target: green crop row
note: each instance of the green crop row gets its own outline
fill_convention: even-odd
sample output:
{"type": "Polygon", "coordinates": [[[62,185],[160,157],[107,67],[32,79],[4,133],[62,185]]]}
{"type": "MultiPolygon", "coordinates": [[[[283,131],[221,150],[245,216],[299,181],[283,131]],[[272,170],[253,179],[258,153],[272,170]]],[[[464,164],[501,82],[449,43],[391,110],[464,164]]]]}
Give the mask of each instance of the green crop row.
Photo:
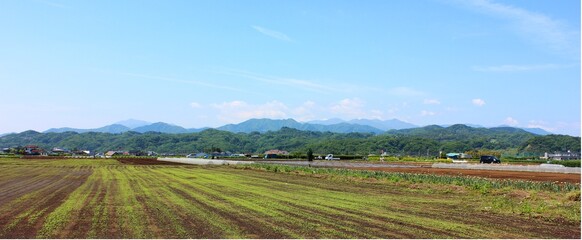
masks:
{"type": "Polygon", "coordinates": [[[396,172],[371,171],[367,170],[357,170],[341,168],[320,168],[300,166],[295,166],[271,164],[260,164],[254,164],[242,166],[242,168],[254,168],[263,169],[267,171],[280,172],[301,172],[311,174],[323,174],[337,176],[354,177],[366,179],[367,178],[381,179],[396,182],[404,181],[412,183],[450,184],[455,185],[464,186],[485,192],[491,189],[499,189],[506,188],[526,190],[537,190],[557,192],[567,192],[580,190],[580,184],[549,182],[527,181],[504,179],[492,179],[468,176],[453,176],[447,175],[425,174],[404,173],[396,172]]]}

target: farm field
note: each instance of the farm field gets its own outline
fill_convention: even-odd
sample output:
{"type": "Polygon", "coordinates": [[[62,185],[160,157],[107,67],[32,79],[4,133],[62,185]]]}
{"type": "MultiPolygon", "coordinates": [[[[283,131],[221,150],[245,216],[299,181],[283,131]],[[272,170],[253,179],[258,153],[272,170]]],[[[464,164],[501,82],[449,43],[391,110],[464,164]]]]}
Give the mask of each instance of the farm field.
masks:
{"type": "Polygon", "coordinates": [[[528,190],[508,188],[494,189],[474,189],[458,184],[446,184],[368,179],[293,171],[281,172],[277,168],[273,171],[256,167],[165,165],[156,165],[157,161],[144,161],[137,165],[135,161],[97,160],[42,160],[0,159],[0,238],[578,238],[580,234],[580,190],[556,192],[543,190],[528,190]]]}
{"type": "Polygon", "coordinates": [[[461,176],[459,175],[501,179],[509,179],[529,181],[551,181],[575,183],[581,183],[581,174],[575,174],[554,173],[536,172],[529,172],[507,171],[476,170],[456,169],[430,168],[377,168],[353,167],[350,169],[371,170],[375,171],[396,172],[414,173],[425,174],[431,174],[452,175],[461,176]]]}

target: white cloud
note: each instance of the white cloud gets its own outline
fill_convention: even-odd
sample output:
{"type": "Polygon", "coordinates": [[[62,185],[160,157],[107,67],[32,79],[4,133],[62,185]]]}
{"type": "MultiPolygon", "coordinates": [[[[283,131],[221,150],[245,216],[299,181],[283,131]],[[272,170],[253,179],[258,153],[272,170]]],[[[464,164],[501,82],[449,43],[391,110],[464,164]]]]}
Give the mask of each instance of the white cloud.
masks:
{"type": "Polygon", "coordinates": [[[486,104],[484,100],[477,98],[478,99],[473,99],[472,101],[473,105],[480,106],[480,107],[486,104]]]}
{"type": "Polygon", "coordinates": [[[431,111],[423,110],[421,112],[421,116],[432,116],[436,115],[436,113],[431,111]]]}
{"type": "Polygon", "coordinates": [[[193,108],[197,109],[202,108],[202,105],[201,104],[196,102],[192,102],[191,104],[190,102],[190,106],[193,108]]]}
{"type": "Polygon", "coordinates": [[[537,71],[557,69],[568,67],[571,65],[546,64],[542,64],[544,65],[511,65],[489,66],[474,66],[471,68],[475,71],[484,72],[516,72],[537,71]]]}
{"type": "Polygon", "coordinates": [[[498,3],[488,0],[474,0],[470,1],[457,1],[463,4],[467,4],[481,11],[503,18],[508,19],[516,30],[517,33],[521,34],[526,41],[530,41],[544,48],[548,48],[552,51],[561,53],[574,54],[579,54],[579,31],[562,22],[545,15],[509,5],[498,3]]]}
{"type": "Polygon", "coordinates": [[[306,101],[300,106],[293,109],[292,112],[294,116],[295,119],[299,121],[306,121],[315,120],[316,118],[315,111],[316,113],[315,108],[317,107],[315,102],[311,101],[306,101]]]}
{"type": "Polygon", "coordinates": [[[438,105],[442,103],[439,100],[435,99],[425,99],[424,102],[424,104],[433,105],[438,105]]]}
{"type": "Polygon", "coordinates": [[[272,30],[259,26],[251,26],[252,28],[261,33],[272,38],[273,38],[284,41],[290,42],[293,40],[286,35],[286,34],[276,31],[272,30]]]}
{"type": "Polygon", "coordinates": [[[555,131],[557,129],[554,127],[549,127],[547,122],[539,120],[530,120],[528,123],[527,128],[538,128],[551,132],[555,131]]]}
{"type": "Polygon", "coordinates": [[[348,98],[342,100],[336,104],[333,105],[330,109],[332,113],[339,114],[343,115],[342,118],[366,118],[364,110],[363,111],[364,102],[358,98],[348,98]]]}
{"type": "Polygon", "coordinates": [[[517,126],[519,124],[518,120],[515,119],[511,117],[507,117],[504,121],[504,123],[510,126],[517,126]]]}
{"type": "Polygon", "coordinates": [[[366,118],[371,119],[377,119],[382,120],[384,115],[383,111],[375,109],[370,111],[370,115],[366,118]]]}
{"type": "Polygon", "coordinates": [[[218,120],[224,123],[237,123],[253,118],[263,118],[280,119],[288,117],[287,111],[290,109],[286,105],[278,101],[273,101],[262,104],[253,105],[245,102],[236,100],[237,101],[225,102],[218,104],[212,104],[211,106],[219,110],[218,116],[218,120]]]}
{"type": "Polygon", "coordinates": [[[527,128],[540,128],[549,132],[557,134],[565,134],[573,136],[581,136],[581,124],[579,121],[573,122],[568,122],[560,121],[551,123],[541,120],[530,120],[527,125],[527,128]]]}
{"type": "Polygon", "coordinates": [[[312,101],[305,101],[300,107],[296,108],[294,112],[298,114],[302,114],[308,111],[317,105],[316,104],[316,103],[312,101]]]}

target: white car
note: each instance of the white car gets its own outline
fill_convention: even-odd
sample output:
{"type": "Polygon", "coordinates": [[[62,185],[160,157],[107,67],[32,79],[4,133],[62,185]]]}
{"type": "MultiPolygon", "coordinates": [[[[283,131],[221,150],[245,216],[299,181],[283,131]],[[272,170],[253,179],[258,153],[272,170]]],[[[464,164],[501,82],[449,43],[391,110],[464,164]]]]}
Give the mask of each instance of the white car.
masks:
{"type": "Polygon", "coordinates": [[[327,160],[340,160],[340,158],[334,158],[333,154],[329,154],[324,158],[327,160]]]}

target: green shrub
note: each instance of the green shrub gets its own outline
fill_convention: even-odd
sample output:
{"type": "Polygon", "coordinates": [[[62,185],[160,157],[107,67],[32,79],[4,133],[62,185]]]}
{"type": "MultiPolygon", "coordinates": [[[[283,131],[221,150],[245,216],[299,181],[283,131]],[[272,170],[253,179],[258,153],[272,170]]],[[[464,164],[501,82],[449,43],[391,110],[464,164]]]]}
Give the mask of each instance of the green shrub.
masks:
{"type": "Polygon", "coordinates": [[[559,160],[555,161],[552,161],[553,164],[560,164],[566,167],[581,167],[581,161],[579,160],[559,160]]]}

